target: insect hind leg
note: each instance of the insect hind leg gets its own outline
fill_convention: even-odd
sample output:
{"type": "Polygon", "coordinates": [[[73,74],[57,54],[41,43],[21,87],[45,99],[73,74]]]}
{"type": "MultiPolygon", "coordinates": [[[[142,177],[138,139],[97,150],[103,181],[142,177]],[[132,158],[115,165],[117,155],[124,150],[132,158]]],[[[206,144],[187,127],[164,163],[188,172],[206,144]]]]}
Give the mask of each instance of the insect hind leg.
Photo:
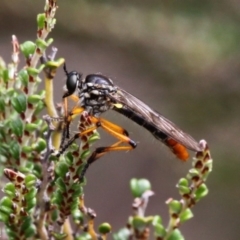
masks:
{"type": "Polygon", "coordinates": [[[82,170],[79,178],[80,182],[82,182],[84,177],[86,173],[86,172],[92,163],[93,163],[101,157],[107,153],[113,151],[129,150],[133,149],[129,146],[118,146],[124,142],[120,141],[116,142],[116,143],[106,147],[100,147],[96,148],[94,152],[91,155],[86,162],[86,163],[83,169],[82,170]]]}

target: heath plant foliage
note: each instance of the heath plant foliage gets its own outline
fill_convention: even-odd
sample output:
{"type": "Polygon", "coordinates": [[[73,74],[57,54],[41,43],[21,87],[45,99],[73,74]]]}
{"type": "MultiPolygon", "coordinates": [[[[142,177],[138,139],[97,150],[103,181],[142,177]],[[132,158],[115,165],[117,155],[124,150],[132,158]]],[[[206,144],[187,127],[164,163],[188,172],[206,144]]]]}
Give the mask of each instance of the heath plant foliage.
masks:
{"type": "MultiPolygon", "coordinates": [[[[29,41],[19,44],[16,36],[12,36],[12,59],[10,63],[5,63],[4,59],[0,58],[0,165],[3,196],[0,201],[0,221],[4,224],[1,239],[106,239],[111,230],[111,224],[103,223],[96,229],[94,225],[95,211],[85,206],[83,186],[87,183],[84,174],[91,163],[104,155],[91,150],[92,143],[100,139],[98,132],[93,128],[94,124],[88,114],[84,112],[78,116],[69,116],[63,104],[56,104],[53,100],[55,74],[58,68],[63,66],[64,61],[63,57],[56,60],[57,49],[51,46],[53,39],[47,37],[56,25],[55,14],[57,10],[57,0],[46,0],[43,13],[37,15],[37,41],[29,41]],[[74,119],[78,119],[78,127],[73,131],[86,132],[85,134],[69,137],[70,124],[74,119]],[[20,58],[25,60],[25,66],[19,70],[20,58]],[[45,81],[45,89],[39,88],[41,81],[45,81]],[[39,77],[40,72],[44,72],[44,80],[39,77]],[[80,138],[79,144],[75,143],[76,137],[80,138]],[[45,108],[47,115],[42,113],[45,108]]],[[[157,239],[179,240],[184,239],[180,231],[181,224],[193,217],[192,207],[201,199],[207,195],[208,190],[205,184],[207,178],[212,169],[212,162],[207,144],[203,139],[200,143],[204,151],[198,152],[187,175],[179,180],[177,187],[181,200],[170,199],[166,201],[169,211],[169,222],[165,227],[159,215],[147,216],[146,210],[150,197],[154,195],[150,182],[145,179],[131,179],[130,186],[133,197],[132,212],[126,221],[126,226],[117,233],[112,235],[115,240],[134,239],[148,239],[153,236],[157,239]]]]}

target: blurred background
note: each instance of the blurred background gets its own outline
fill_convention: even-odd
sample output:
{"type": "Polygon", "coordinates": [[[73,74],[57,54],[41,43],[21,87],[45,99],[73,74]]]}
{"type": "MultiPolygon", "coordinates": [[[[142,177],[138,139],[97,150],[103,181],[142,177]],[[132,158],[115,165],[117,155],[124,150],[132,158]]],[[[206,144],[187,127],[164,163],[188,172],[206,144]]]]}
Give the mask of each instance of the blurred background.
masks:
{"type": "MultiPolygon", "coordinates": [[[[137,97],[175,123],[198,140],[206,139],[210,147],[214,163],[213,171],[208,180],[209,195],[193,208],[194,218],[182,226],[181,230],[186,239],[203,240],[213,240],[240,239],[240,150],[239,103],[240,97],[240,2],[236,0],[186,0],[182,1],[166,0],[150,0],[146,1],[132,0],[106,0],[64,1],[58,0],[57,25],[49,37],[54,37],[54,46],[58,48],[58,57],[64,57],[69,71],[76,70],[86,74],[100,72],[112,78],[115,83],[137,97]]],[[[97,223],[111,222],[114,232],[124,226],[131,211],[132,198],[129,189],[129,180],[134,177],[149,179],[156,194],[150,200],[147,215],[160,214],[167,225],[168,214],[165,202],[169,197],[180,199],[175,186],[179,178],[185,176],[191,165],[191,161],[185,164],[176,159],[167,148],[157,141],[144,129],[117,113],[109,112],[105,117],[128,130],[132,138],[139,143],[135,151],[111,153],[92,165],[87,174],[88,183],[85,189],[86,205],[94,209],[98,214],[97,223]]],[[[0,15],[0,55],[10,62],[11,44],[11,35],[16,34],[20,42],[36,39],[36,15],[43,11],[44,1],[16,0],[1,0],[0,15]]],[[[58,76],[55,80],[56,102],[61,101],[62,87],[65,82],[64,72],[59,68],[58,76]]],[[[115,141],[101,130],[101,140],[94,146],[104,146],[115,141]]]]}

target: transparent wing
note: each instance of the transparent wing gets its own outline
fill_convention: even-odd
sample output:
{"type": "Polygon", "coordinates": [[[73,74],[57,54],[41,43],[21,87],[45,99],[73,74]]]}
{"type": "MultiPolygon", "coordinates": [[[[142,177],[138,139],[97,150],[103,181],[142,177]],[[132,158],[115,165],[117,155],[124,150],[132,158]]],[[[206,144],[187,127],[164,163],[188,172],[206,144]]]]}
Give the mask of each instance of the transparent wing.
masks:
{"type": "MultiPolygon", "coordinates": [[[[185,146],[188,149],[194,151],[201,151],[201,149],[198,142],[195,140],[188,134],[182,131],[182,130],[169,120],[161,115],[161,114],[155,111],[148,106],[139,99],[122,89],[118,87],[117,93],[109,95],[109,96],[114,103],[120,103],[124,109],[138,115],[138,118],[141,118],[141,122],[146,122],[146,124],[151,125],[151,133],[157,138],[162,138],[157,136],[161,134],[162,131],[164,134],[185,146]]],[[[139,124],[140,121],[136,122],[139,124]]]]}

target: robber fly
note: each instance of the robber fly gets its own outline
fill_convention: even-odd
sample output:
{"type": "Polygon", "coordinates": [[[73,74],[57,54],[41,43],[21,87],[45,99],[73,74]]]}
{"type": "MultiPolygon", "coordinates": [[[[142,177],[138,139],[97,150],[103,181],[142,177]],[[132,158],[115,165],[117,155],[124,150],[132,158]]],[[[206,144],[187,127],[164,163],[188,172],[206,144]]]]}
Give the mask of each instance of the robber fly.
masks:
{"type": "Polygon", "coordinates": [[[174,154],[181,160],[187,160],[189,156],[187,149],[197,152],[202,150],[200,147],[199,143],[169,120],[156,111],[151,108],[136,97],[119,87],[113,84],[111,79],[101,74],[90,74],[83,78],[81,74],[75,71],[68,72],[64,64],[64,70],[67,76],[66,84],[67,92],[62,96],[65,98],[73,94],[77,91],[77,95],[79,100],[79,107],[88,112],[92,116],[98,118],[103,113],[111,109],[127,117],[149,131],[154,137],[162,142],[171,149],[174,154]]]}

